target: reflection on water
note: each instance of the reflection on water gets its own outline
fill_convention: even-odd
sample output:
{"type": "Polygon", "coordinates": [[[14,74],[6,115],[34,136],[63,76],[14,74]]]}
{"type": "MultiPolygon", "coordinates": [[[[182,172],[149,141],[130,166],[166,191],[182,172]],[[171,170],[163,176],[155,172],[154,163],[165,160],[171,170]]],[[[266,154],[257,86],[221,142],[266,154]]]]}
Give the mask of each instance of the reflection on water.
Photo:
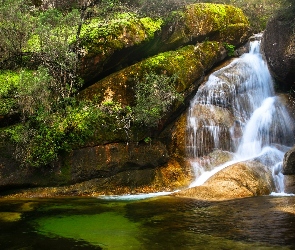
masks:
{"type": "Polygon", "coordinates": [[[278,197],[264,196],[258,197],[218,202],[201,201],[172,197],[163,197],[136,201],[110,200],[83,198],[44,199],[26,200],[0,200],[0,249],[7,249],[295,249],[295,197],[278,197]]]}

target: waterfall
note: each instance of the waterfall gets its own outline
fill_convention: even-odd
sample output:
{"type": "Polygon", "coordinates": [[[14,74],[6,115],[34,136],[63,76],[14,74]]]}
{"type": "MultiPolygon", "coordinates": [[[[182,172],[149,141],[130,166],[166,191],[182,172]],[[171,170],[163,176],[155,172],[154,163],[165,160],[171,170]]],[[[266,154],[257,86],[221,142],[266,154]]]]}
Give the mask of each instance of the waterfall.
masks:
{"type": "Polygon", "coordinates": [[[200,88],[191,102],[188,113],[187,136],[187,153],[195,173],[196,178],[191,187],[200,185],[217,172],[228,166],[241,161],[254,160],[264,164],[272,174],[276,187],[275,193],[284,193],[283,175],[281,172],[284,153],[294,144],[293,122],[280,98],[275,95],[272,78],[260,52],[260,40],[250,42],[250,51],[233,61],[228,65],[212,73],[207,80],[200,88]],[[208,155],[216,149],[221,150],[231,157],[226,163],[217,165],[211,164],[208,155]]]}

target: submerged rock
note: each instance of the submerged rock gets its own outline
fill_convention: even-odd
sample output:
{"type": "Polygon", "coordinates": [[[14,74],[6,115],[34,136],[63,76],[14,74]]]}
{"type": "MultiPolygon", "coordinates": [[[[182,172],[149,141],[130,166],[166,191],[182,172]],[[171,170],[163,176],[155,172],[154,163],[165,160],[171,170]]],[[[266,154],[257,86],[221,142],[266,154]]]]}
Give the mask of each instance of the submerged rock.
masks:
{"type": "Polygon", "coordinates": [[[254,162],[241,162],[232,165],[222,170],[216,174],[206,181],[203,185],[187,189],[177,193],[175,195],[179,196],[195,198],[195,199],[216,200],[223,200],[262,195],[266,195],[270,194],[273,189],[274,191],[274,185],[271,174],[262,164],[254,162]]]}
{"type": "Polygon", "coordinates": [[[21,220],[22,214],[17,212],[0,212],[0,220],[6,222],[13,222],[21,220]]]}

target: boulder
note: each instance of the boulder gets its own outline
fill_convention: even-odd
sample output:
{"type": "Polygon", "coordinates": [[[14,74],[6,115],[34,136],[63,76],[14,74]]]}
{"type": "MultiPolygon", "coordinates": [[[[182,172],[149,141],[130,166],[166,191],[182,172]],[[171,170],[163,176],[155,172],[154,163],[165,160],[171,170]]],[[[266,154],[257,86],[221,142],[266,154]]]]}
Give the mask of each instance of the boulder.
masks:
{"type": "Polygon", "coordinates": [[[262,47],[266,59],[269,67],[270,71],[275,79],[279,82],[282,88],[288,89],[295,86],[295,35],[293,30],[294,16],[293,20],[287,19],[283,16],[277,16],[268,22],[266,29],[263,34],[262,47]]]}
{"type": "Polygon", "coordinates": [[[283,174],[286,175],[295,175],[295,146],[289,150],[284,156],[283,165],[283,174]]]}
{"type": "MultiPolygon", "coordinates": [[[[189,134],[188,138],[196,136],[195,145],[191,145],[194,152],[191,152],[191,155],[203,156],[211,152],[217,148],[224,150],[233,150],[232,145],[232,140],[231,129],[235,123],[235,118],[231,112],[228,109],[212,105],[204,104],[196,104],[190,112],[192,113],[191,116],[197,118],[190,121],[190,125],[187,132],[189,134]]],[[[236,135],[238,138],[237,132],[236,135]]]]}
{"type": "Polygon", "coordinates": [[[199,86],[193,86],[197,81],[204,76],[205,72],[209,70],[212,66],[221,61],[226,57],[226,51],[220,42],[206,41],[195,46],[191,45],[186,46],[175,51],[164,52],[144,60],[131,66],[125,68],[97,82],[79,93],[80,98],[85,99],[92,100],[98,103],[108,100],[109,101],[119,102],[126,105],[131,105],[134,101],[134,89],[138,80],[142,79],[144,75],[150,72],[155,72],[159,74],[165,74],[170,75],[177,74],[178,78],[175,84],[176,90],[180,93],[185,93],[188,89],[191,93],[191,86],[195,89],[199,86]]]}
{"type": "Polygon", "coordinates": [[[88,86],[92,83],[121,68],[147,57],[169,50],[174,50],[182,46],[203,41],[206,39],[220,41],[236,46],[242,45],[248,38],[250,34],[250,26],[246,17],[240,9],[227,5],[203,3],[185,6],[184,10],[173,12],[167,20],[147,18],[139,18],[132,14],[128,14],[117,20],[111,20],[107,27],[99,25],[99,20],[92,20],[89,24],[85,24],[82,28],[81,37],[81,43],[83,54],[80,63],[80,74],[88,86]]]}
{"type": "Polygon", "coordinates": [[[232,165],[220,171],[216,174],[207,180],[203,185],[187,189],[179,192],[174,195],[185,197],[189,197],[197,199],[206,200],[222,200],[239,198],[270,194],[273,189],[274,191],[274,185],[271,174],[264,165],[256,162],[241,162],[232,165]]]}

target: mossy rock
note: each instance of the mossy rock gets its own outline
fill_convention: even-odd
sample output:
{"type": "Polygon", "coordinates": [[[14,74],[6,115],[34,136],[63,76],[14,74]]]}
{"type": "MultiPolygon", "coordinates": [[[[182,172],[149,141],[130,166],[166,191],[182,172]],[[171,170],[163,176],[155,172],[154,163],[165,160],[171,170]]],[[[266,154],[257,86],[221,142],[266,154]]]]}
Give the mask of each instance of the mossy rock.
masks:
{"type": "MultiPolygon", "coordinates": [[[[137,86],[144,77],[151,72],[158,75],[163,74],[169,76],[176,76],[176,81],[173,82],[173,87],[183,98],[184,102],[173,102],[168,112],[163,115],[159,125],[159,129],[165,127],[169,119],[181,109],[183,109],[184,103],[188,101],[191,95],[197,90],[200,81],[208,70],[212,68],[217,63],[223,60],[226,56],[226,51],[222,44],[218,42],[205,41],[207,42],[199,43],[196,46],[190,45],[183,47],[175,51],[164,52],[149,58],[110,75],[85,89],[79,93],[79,98],[90,101],[99,107],[103,103],[118,103],[123,106],[127,106],[132,107],[136,105],[136,98],[135,91],[137,86]]],[[[126,135],[123,129],[114,133],[112,129],[107,129],[101,130],[97,125],[97,130],[93,137],[92,144],[94,145],[98,143],[126,140],[126,135]]],[[[149,130],[131,126],[128,133],[131,134],[131,138],[137,138],[140,140],[149,135],[149,130]]]]}
{"type": "Polygon", "coordinates": [[[232,6],[227,5],[203,3],[189,5],[183,10],[172,12],[167,20],[147,18],[137,18],[136,15],[130,13],[124,15],[122,20],[111,20],[106,26],[98,25],[101,21],[94,19],[88,24],[83,26],[81,40],[82,50],[85,55],[81,58],[80,69],[80,74],[87,84],[115,71],[119,68],[124,67],[142,59],[163,52],[176,49],[183,46],[206,40],[218,40],[229,43],[236,46],[244,43],[250,34],[249,22],[241,10],[232,6]]]}
{"type": "Polygon", "coordinates": [[[134,102],[134,89],[136,85],[136,79],[141,79],[146,74],[150,72],[155,72],[159,74],[176,75],[178,80],[176,81],[174,86],[179,93],[183,93],[187,90],[210,69],[213,65],[222,60],[226,57],[226,52],[221,43],[206,41],[195,46],[191,45],[178,49],[180,50],[164,52],[135,64],[113,74],[101,80],[82,91],[81,91],[79,95],[81,99],[86,99],[91,100],[96,103],[101,103],[107,100],[121,103],[125,105],[132,105],[134,102]]]}
{"type": "Polygon", "coordinates": [[[206,38],[218,40],[238,45],[244,42],[245,36],[249,36],[249,23],[246,17],[241,10],[235,7],[228,5],[204,3],[194,4],[186,6],[185,10],[183,11],[176,12],[175,16],[179,19],[173,33],[167,41],[166,43],[171,45],[174,44],[178,46],[184,44],[196,42],[206,38]],[[239,31],[240,35],[236,33],[237,29],[239,31]]]}
{"type": "Polygon", "coordinates": [[[106,25],[101,25],[104,20],[94,19],[91,22],[82,26],[81,35],[81,48],[84,54],[81,60],[80,69],[80,73],[85,81],[91,80],[104,71],[108,71],[112,68],[125,63],[127,57],[130,52],[130,48],[135,47],[154,38],[155,33],[161,30],[161,27],[163,23],[163,19],[153,19],[148,17],[142,18],[137,17],[134,13],[127,13],[118,15],[118,18],[110,20],[106,25]],[[116,53],[119,51],[126,51],[125,53],[116,53]]]}

